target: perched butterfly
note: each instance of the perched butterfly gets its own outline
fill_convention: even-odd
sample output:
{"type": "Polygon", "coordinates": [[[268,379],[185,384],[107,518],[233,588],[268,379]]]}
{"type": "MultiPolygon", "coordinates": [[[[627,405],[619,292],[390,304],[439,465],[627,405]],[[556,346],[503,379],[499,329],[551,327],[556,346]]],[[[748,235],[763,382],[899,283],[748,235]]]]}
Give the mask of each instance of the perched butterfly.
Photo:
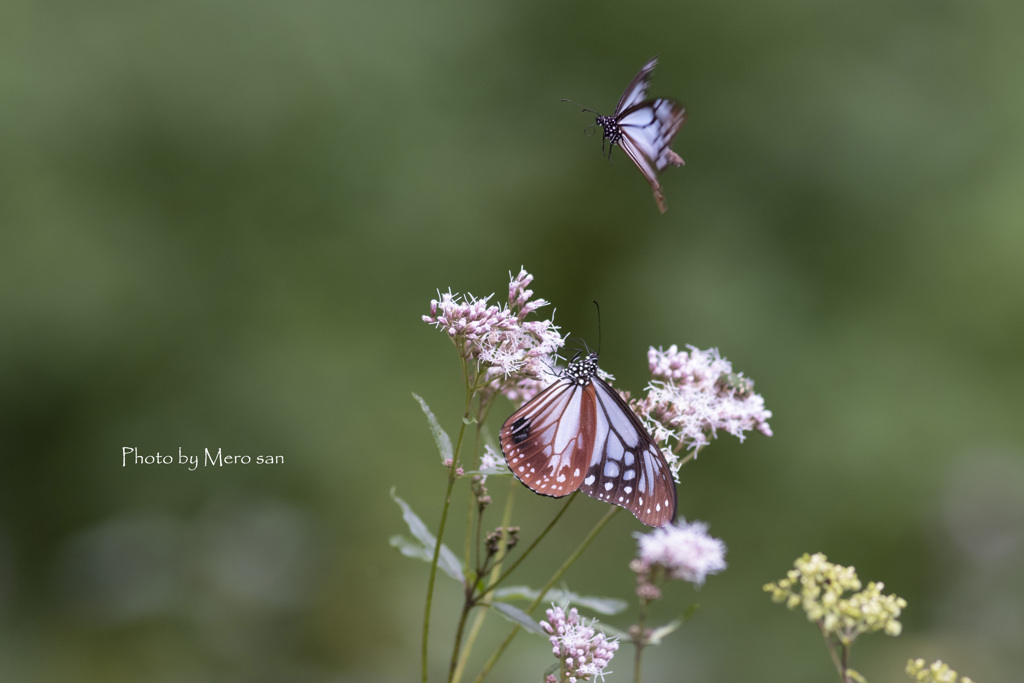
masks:
{"type": "Polygon", "coordinates": [[[556,381],[506,419],[500,433],[501,447],[508,465],[517,478],[535,492],[555,497],[565,496],[578,489],[596,499],[626,508],[647,526],[663,526],[675,518],[677,500],[674,480],[666,460],[637,417],[618,394],[598,376],[598,356],[594,352],[582,357],[578,353],[556,381]]]}
{"type": "Polygon", "coordinates": [[[679,166],[684,165],[684,160],[670,148],[673,138],[685,121],[685,109],[678,103],[668,98],[646,99],[651,74],[657,63],[656,57],[646,63],[626,88],[612,116],[604,116],[587,108],[583,110],[598,114],[595,123],[603,129],[602,150],[606,139],[609,143],[609,159],[613,148],[617,143],[641,171],[651,186],[659,209],[663,213],[668,209],[656,174],[670,165],[679,166]]]}

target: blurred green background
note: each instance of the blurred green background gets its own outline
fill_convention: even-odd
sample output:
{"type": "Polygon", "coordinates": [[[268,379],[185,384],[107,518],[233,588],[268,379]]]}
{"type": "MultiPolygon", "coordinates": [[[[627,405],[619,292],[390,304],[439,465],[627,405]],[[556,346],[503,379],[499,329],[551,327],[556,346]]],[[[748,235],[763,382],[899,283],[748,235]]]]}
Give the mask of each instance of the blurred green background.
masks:
{"type": "MultiPolygon", "coordinates": [[[[1012,0],[764,3],[52,2],[7,1],[0,11],[0,679],[14,681],[398,681],[415,679],[427,566],[399,556],[386,540],[404,529],[391,487],[436,527],[445,480],[413,391],[422,395],[453,434],[462,408],[457,359],[448,339],[419,320],[438,289],[503,296],[510,272],[525,266],[565,332],[596,341],[592,298],[602,302],[604,368],[635,393],[647,382],[647,346],[717,346],[765,397],[775,437],[721,438],[682,472],[680,515],[705,521],[728,546],[729,569],[697,591],[672,585],[654,618],[665,621],[699,601],[695,618],[645,660],[646,681],[836,680],[820,637],[802,615],[772,604],[760,586],[782,576],[799,554],[820,551],[909,600],[902,637],[859,640],[851,664],[872,681],[900,681],[908,657],[942,658],[979,681],[1011,680],[1024,663],[1024,400],[1024,199],[1024,4],[1012,0]],[[558,100],[566,96],[608,114],[635,71],[653,54],[661,56],[651,92],[682,100],[689,116],[674,145],[687,164],[662,175],[669,212],[659,216],[647,185],[621,153],[603,161],[598,138],[582,134],[593,118],[558,100]],[[125,446],[147,454],[283,454],[284,464],[197,468],[121,465],[125,446]]],[[[620,514],[565,580],[578,592],[630,598],[634,519],[620,514]]],[[[605,510],[586,498],[516,579],[539,586],[605,510]]],[[[552,661],[546,641],[521,635],[489,681],[536,680],[552,661]]],[[[440,579],[432,642],[433,680],[443,677],[459,600],[455,585],[440,579]]],[[[558,503],[520,491],[514,511],[526,538],[550,518],[558,503]]],[[[507,630],[493,616],[477,649],[482,654],[507,630]]],[[[625,647],[611,680],[628,680],[632,653],[625,647]]],[[[465,497],[459,494],[451,543],[458,547],[465,497]]],[[[625,628],[632,612],[602,620],[625,628]]]]}

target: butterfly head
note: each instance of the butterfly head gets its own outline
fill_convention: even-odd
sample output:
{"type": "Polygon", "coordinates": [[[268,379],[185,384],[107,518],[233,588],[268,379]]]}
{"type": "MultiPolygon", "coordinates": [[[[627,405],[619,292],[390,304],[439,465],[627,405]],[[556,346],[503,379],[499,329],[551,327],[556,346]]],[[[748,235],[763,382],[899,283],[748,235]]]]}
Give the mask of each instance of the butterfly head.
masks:
{"type": "Polygon", "coordinates": [[[565,370],[563,376],[569,379],[574,383],[581,386],[585,385],[597,374],[598,368],[598,354],[591,352],[585,355],[581,353],[574,357],[565,370]]]}

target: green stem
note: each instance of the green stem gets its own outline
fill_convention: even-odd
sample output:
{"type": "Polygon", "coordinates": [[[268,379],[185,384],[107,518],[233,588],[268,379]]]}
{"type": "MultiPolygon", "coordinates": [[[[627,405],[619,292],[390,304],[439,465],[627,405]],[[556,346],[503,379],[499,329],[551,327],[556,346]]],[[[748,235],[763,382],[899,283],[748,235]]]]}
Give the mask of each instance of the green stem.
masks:
{"type": "Polygon", "coordinates": [[[831,637],[825,632],[824,623],[821,619],[816,622],[825,640],[829,655],[843,683],[847,683],[846,666],[846,661],[848,657],[848,651],[845,646],[842,658],[836,651],[835,643],[831,637]]]}
{"type": "Polygon", "coordinates": [[[640,683],[642,676],[642,659],[643,651],[647,644],[647,636],[645,631],[647,614],[648,601],[641,598],[640,605],[640,609],[637,626],[637,633],[634,637],[635,656],[634,663],[634,683],[640,683]]]}
{"type": "Polygon", "coordinates": [[[467,578],[471,577],[471,566],[473,529],[474,513],[477,507],[475,497],[472,495],[469,495],[464,544],[464,563],[463,570],[464,574],[467,578]]]}
{"type": "Polygon", "coordinates": [[[566,511],[578,494],[578,490],[569,497],[564,505],[552,520],[542,532],[508,569],[505,573],[491,583],[480,595],[485,596],[492,591],[514,571],[547,534],[566,511]]]}
{"type": "MultiPolygon", "coordinates": [[[[428,649],[430,618],[433,594],[442,539],[446,525],[451,496],[455,480],[455,471],[456,467],[453,460],[450,470],[448,483],[431,564],[428,583],[424,616],[422,645],[421,649],[422,671],[422,683],[427,683],[428,677],[428,649]]],[[[462,430],[460,430],[459,442],[461,442],[462,430]]]]}
{"type": "MultiPolygon", "coordinates": [[[[559,580],[573,563],[578,559],[600,531],[614,516],[621,508],[612,505],[611,508],[599,521],[541,590],[537,597],[526,610],[527,615],[538,606],[552,586],[559,580]]],[[[518,632],[521,627],[515,626],[498,648],[487,661],[474,683],[480,683],[488,674],[518,632]]]]}
{"type": "MultiPolygon", "coordinates": [[[[474,562],[479,568],[480,560],[479,555],[482,518],[482,512],[479,508],[479,502],[475,495],[470,495],[468,505],[466,534],[465,541],[465,551],[466,575],[470,576],[469,568],[471,560],[471,553],[475,557],[474,562]],[[470,553],[473,536],[473,526],[476,522],[476,541],[474,552],[470,553]]],[[[482,425],[481,412],[482,408],[478,402],[473,453],[474,458],[478,458],[481,451],[482,425]]]]}
{"type": "MultiPolygon", "coordinates": [[[[497,582],[492,578],[501,572],[501,564],[507,553],[508,530],[510,525],[515,492],[519,487],[519,482],[513,477],[509,477],[510,488],[507,496],[501,524],[503,534],[496,563],[489,574],[492,579],[492,588],[497,582]]],[[[452,678],[451,683],[459,683],[464,672],[472,648],[481,630],[488,610],[479,610],[471,626],[452,678]]],[[[481,593],[480,597],[477,602],[485,604],[490,589],[481,593]]]]}
{"type": "Polygon", "coordinates": [[[468,658],[477,637],[482,628],[483,622],[487,614],[487,610],[479,610],[469,630],[466,640],[466,645],[462,650],[451,677],[451,683],[458,683],[463,675],[468,658]]]}
{"type": "Polygon", "coordinates": [[[422,633],[421,656],[421,669],[422,683],[428,683],[428,650],[430,619],[433,594],[440,552],[448,515],[454,484],[457,478],[456,474],[459,455],[463,441],[472,403],[473,396],[475,392],[469,381],[465,359],[461,359],[466,388],[466,401],[464,415],[452,457],[452,462],[449,469],[447,486],[431,564],[426,595],[426,600],[422,633]]]}
{"type": "Polygon", "coordinates": [[[448,679],[449,683],[453,680],[458,661],[463,632],[468,615],[475,603],[472,597],[473,590],[473,584],[467,583],[465,590],[465,597],[463,607],[460,616],[454,641],[452,654],[449,667],[449,675],[448,679]]]}

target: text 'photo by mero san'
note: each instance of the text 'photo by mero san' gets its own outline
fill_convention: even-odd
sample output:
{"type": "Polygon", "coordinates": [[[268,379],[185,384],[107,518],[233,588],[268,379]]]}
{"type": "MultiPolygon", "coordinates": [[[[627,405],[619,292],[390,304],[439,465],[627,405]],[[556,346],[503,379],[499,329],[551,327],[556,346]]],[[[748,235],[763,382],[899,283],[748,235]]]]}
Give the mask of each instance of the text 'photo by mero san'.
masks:
{"type": "Polygon", "coordinates": [[[163,452],[144,453],[136,446],[123,446],[122,451],[122,467],[133,465],[172,465],[185,466],[191,472],[201,467],[220,467],[234,465],[280,465],[285,463],[284,455],[255,454],[257,455],[225,453],[221,448],[203,448],[201,452],[186,452],[182,446],[177,449],[177,453],[163,452]]]}

